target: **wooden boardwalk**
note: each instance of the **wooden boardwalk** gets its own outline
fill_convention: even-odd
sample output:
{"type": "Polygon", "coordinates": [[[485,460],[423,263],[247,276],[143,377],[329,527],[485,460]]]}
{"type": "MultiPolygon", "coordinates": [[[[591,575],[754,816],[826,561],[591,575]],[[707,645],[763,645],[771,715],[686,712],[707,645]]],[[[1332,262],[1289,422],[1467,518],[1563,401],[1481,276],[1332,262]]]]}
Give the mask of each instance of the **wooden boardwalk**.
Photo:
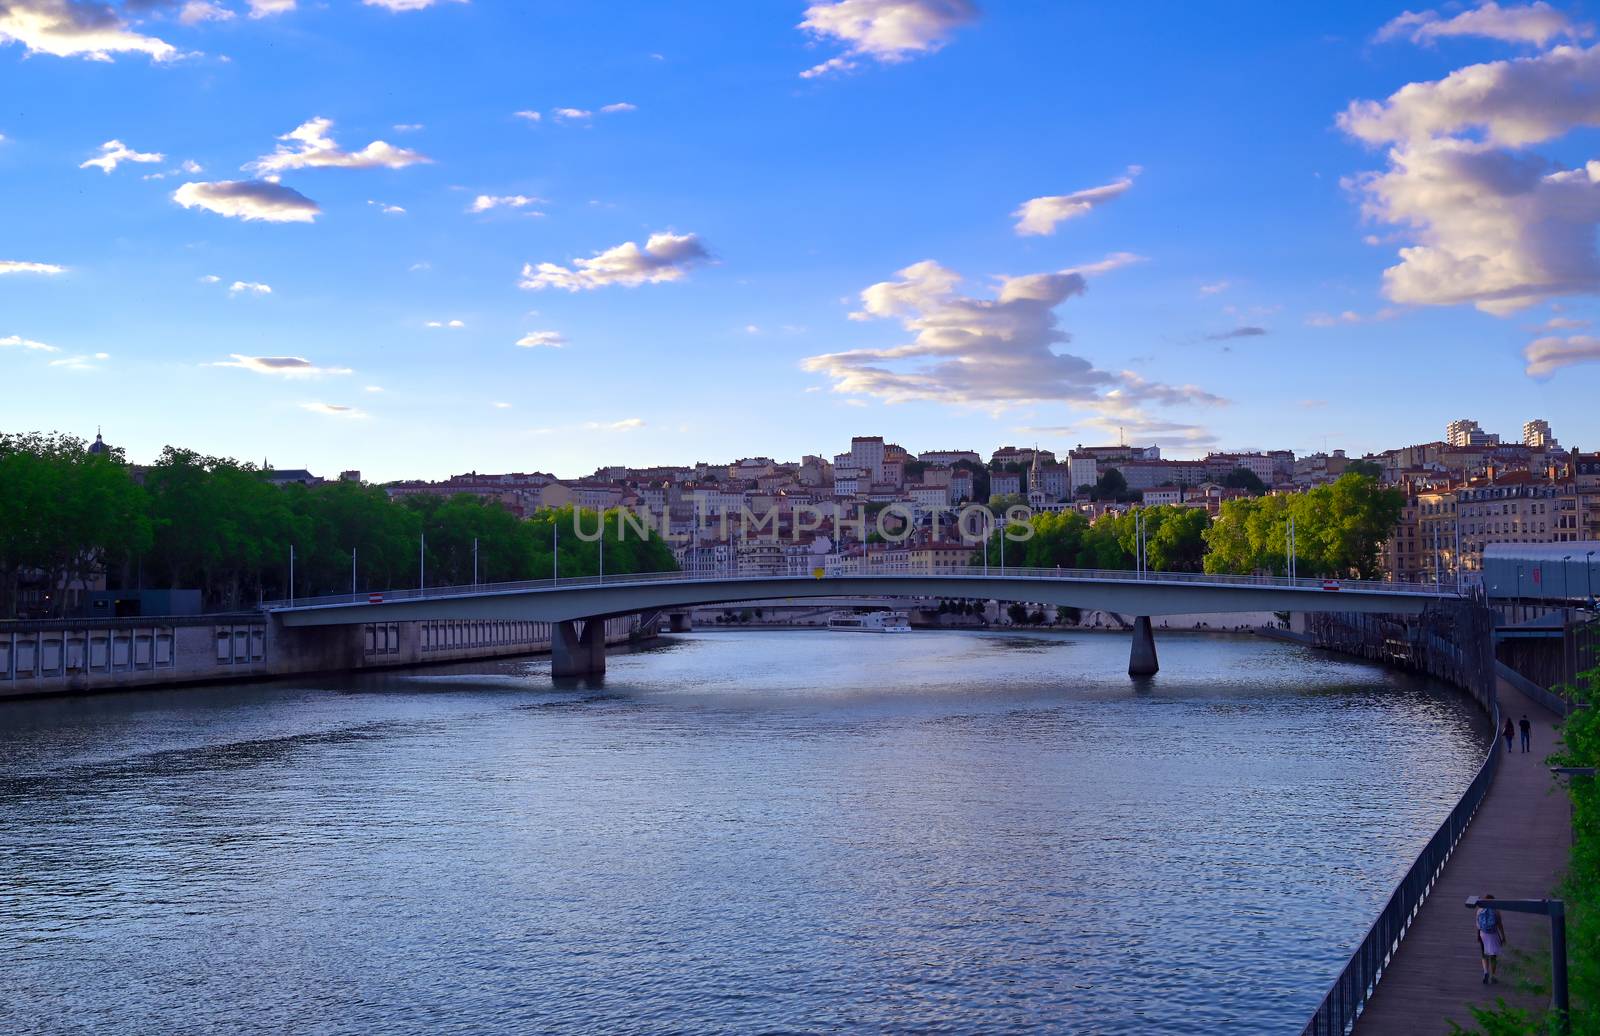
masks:
{"type": "Polygon", "coordinates": [[[1502,757],[1499,772],[1478,813],[1435,886],[1354,1030],[1357,1036],[1431,1036],[1448,1033],[1450,1020],[1471,1027],[1470,1005],[1492,1005],[1497,997],[1526,1008],[1546,1007],[1549,1000],[1518,993],[1505,968],[1518,950],[1549,948],[1549,921],[1541,916],[1503,912],[1508,945],[1501,958],[1501,983],[1482,985],[1474,913],[1463,906],[1467,896],[1490,894],[1503,899],[1552,896],[1566,863],[1570,844],[1570,802],[1543,760],[1554,748],[1556,717],[1501,680],[1498,693],[1503,713],[1518,721],[1525,712],[1533,724],[1532,751],[1502,757]]]}

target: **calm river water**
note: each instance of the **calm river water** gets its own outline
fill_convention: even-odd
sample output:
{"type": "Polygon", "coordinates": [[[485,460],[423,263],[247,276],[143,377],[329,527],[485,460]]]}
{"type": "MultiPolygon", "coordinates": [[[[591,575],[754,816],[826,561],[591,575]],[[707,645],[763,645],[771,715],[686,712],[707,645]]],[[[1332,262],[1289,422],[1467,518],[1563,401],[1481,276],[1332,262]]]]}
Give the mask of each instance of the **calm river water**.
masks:
{"type": "Polygon", "coordinates": [[[487,663],[329,682],[279,683],[0,705],[0,1031],[11,1033],[1007,1032],[1158,1033],[1297,1031],[1414,856],[1475,772],[1487,733],[1464,697],[1403,675],[1260,639],[1160,635],[1162,674],[1139,686],[1126,678],[1127,638],[1092,634],[866,634],[773,631],[692,635],[613,659],[603,687],[552,688],[546,660],[487,663]]]}

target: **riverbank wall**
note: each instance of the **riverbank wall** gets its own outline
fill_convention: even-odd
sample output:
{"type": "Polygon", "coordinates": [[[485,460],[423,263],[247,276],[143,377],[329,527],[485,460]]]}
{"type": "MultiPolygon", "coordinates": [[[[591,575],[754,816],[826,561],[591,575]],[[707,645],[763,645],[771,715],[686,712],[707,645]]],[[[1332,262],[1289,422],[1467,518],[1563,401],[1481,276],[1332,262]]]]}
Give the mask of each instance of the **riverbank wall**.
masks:
{"type": "MultiPolygon", "coordinates": [[[[261,612],[214,615],[94,620],[50,620],[0,623],[0,699],[107,692],[141,688],[407,667],[445,662],[549,653],[552,624],[542,622],[470,620],[388,622],[299,629],[280,627],[261,612]]],[[[606,620],[606,643],[619,644],[649,636],[636,615],[606,620]]]]}

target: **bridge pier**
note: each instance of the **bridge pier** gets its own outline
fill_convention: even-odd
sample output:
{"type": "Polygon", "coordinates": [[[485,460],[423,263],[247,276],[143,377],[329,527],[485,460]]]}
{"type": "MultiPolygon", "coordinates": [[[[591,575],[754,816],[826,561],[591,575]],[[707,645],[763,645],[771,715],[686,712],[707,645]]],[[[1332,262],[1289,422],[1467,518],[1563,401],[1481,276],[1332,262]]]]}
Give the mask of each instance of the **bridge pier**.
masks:
{"type": "Polygon", "coordinates": [[[691,612],[686,611],[669,613],[669,631],[674,633],[691,632],[693,628],[691,612]]]}
{"type": "Polygon", "coordinates": [[[1128,672],[1130,676],[1150,676],[1158,673],[1159,667],[1150,616],[1137,616],[1134,624],[1128,672]]]}
{"type": "Polygon", "coordinates": [[[602,617],[583,620],[566,620],[553,623],[551,640],[553,677],[592,676],[603,675],[606,668],[605,621],[602,617]],[[577,625],[580,621],[582,625],[581,634],[577,625]]]}

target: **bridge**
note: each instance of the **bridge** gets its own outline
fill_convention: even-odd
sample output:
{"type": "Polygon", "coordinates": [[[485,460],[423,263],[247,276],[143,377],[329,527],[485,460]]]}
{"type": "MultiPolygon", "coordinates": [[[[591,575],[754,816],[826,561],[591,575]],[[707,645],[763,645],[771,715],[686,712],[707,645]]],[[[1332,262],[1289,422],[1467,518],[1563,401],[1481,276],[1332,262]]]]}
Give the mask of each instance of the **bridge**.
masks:
{"type": "Polygon", "coordinates": [[[262,606],[284,628],[308,628],[395,621],[471,619],[538,621],[552,623],[552,672],[557,678],[605,672],[604,619],[625,615],[780,598],[856,596],[877,598],[928,597],[1014,601],[1108,611],[1135,616],[1129,670],[1133,676],[1150,676],[1159,670],[1150,617],[1177,614],[1332,611],[1418,614],[1442,599],[1455,599],[1465,592],[1454,586],[1149,571],[975,568],[971,573],[815,572],[810,575],[699,575],[680,572],[559,578],[467,586],[437,587],[269,602],[262,606]]]}

